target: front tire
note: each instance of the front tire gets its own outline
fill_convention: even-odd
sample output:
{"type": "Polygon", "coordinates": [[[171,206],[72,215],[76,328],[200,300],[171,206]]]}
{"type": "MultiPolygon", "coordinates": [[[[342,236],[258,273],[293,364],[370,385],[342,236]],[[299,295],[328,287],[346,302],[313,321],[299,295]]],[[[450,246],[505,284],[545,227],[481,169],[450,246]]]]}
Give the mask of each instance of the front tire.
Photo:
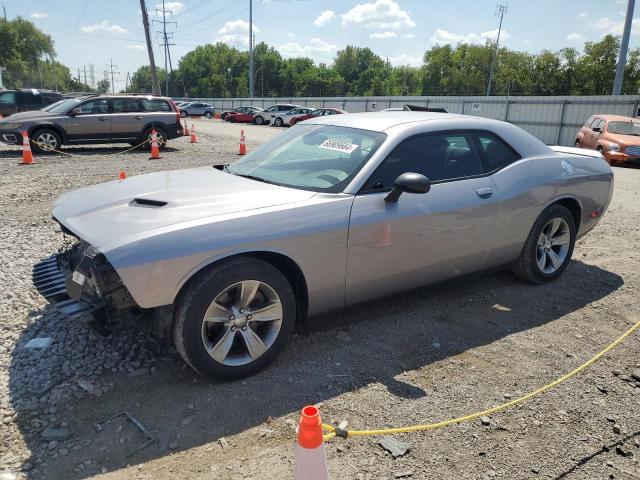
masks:
{"type": "Polygon", "coordinates": [[[31,147],[36,153],[43,154],[51,153],[60,148],[62,142],[59,134],[51,129],[46,128],[35,131],[31,136],[31,147]]]}
{"type": "Polygon", "coordinates": [[[576,228],[575,221],[571,213],[566,207],[557,204],[549,207],[543,211],[534,224],[514,268],[514,273],[524,280],[539,284],[551,282],[559,277],[567,266],[571,258],[576,238],[576,228]]]}
{"type": "Polygon", "coordinates": [[[254,119],[254,123],[257,125],[263,125],[265,122],[264,118],[262,116],[258,116],[254,119]]]}
{"type": "Polygon", "coordinates": [[[187,112],[185,111],[180,111],[180,114],[181,118],[187,118],[188,116],[187,112]]]}
{"type": "Polygon", "coordinates": [[[274,120],[273,125],[273,126],[277,127],[281,127],[283,126],[283,122],[282,118],[278,117],[274,120]]]}
{"type": "Polygon", "coordinates": [[[213,379],[233,380],[255,374],[271,363],[284,348],[292,332],[296,316],[296,304],[293,289],[284,275],[270,264],[250,257],[242,257],[222,262],[198,274],[182,293],[175,304],[173,338],[176,349],[187,364],[200,374],[213,379]]]}

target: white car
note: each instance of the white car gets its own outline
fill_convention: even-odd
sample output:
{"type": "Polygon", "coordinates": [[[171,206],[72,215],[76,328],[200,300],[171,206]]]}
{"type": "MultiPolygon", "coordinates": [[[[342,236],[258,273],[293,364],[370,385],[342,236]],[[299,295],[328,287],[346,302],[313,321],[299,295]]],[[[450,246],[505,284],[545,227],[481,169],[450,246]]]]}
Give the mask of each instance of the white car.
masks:
{"type": "Polygon", "coordinates": [[[269,107],[261,112],[257,112],[254,116],[254,123],[258,125],[269,124],[273,119],[276,116],[297,108],[301,108],[301,105],[289,104],[276,104],[269,107]]]}
{"type": "Polygon", "coordinates": [[[308,114],[315,110],[314,108],[300,107],[284,112],[277,112],[277,114],[272,115],[272,125],[276,127],[291,126],[290,121],[292,117],[299,115],[303,115],[308,114]]]}

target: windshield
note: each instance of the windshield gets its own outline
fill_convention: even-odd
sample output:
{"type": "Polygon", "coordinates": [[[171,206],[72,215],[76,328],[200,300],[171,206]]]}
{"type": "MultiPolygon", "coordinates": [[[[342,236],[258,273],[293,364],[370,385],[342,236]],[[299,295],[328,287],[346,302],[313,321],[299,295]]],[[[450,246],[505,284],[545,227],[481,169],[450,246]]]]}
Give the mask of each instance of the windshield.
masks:
{"type": "Polygon", "coordinates": [[[47,106],[41,110],[56,113],[64,113],[71,109],[79,103],[83,99],[64,99],[47,106]]]}
{"type": "Polygon", "coordinates": [[[336,193],[342,191],[346,185],[386,139],[385,133],[352,128],[324,125],[297,125],[287,132],[270,140],[251,153],[227,168],[229,173],[279,185],[310,190],[336,193]]]}
{"type": "Polygon", "coordinates": [[[640,123],[636,122],[609,122],[608,127],[607,126],[609,133],[619,134],[640,136],[640,123]]]}

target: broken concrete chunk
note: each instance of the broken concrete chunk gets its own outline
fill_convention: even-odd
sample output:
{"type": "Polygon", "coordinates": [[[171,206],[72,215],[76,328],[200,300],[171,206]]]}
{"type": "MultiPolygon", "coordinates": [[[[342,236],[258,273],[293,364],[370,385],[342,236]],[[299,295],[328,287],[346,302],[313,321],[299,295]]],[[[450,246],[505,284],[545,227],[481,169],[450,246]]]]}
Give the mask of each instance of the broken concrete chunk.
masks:
{"type": "Polygon", "coordinates": [[[378,442],[385,450],[389,451],[394,458],[396,458],[405,454],[406,454],[409,449],[409,445],[405,443],[391,437],[387,436],[381,438],[378,442]]]}
{"type": "Polygon", "coordinates": [[[26,349],[46,349],[51,345],[52,341],[52,337],[37,337],[39,338],[34,338],[29,341],[24,347],[26,349]]]}
{"type": "Polygon", "coordinates": [[[42,432],[41,436],[42,440],[49,442],[54,441],[63,441],[70,437],[70,433],[68,429],[62,428],[58,428],[48,427],[42,432]]]}

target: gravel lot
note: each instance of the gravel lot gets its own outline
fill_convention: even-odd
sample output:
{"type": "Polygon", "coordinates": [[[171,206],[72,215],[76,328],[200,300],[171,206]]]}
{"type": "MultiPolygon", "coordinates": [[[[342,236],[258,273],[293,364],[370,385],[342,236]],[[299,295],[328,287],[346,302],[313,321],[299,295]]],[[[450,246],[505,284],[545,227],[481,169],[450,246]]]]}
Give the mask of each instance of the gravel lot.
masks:
{"type": "MultiPolygon", "coordinates": [[[[160,351],[145,330],[127,331],[105,339],[54,314],[30,284],[31,265],[57,249],[62,239],[50,217],[51,202],[62,192],[115,178],[121,169],[130,175],[234,161],[241,126],[194,120],[201,139],[194,146],[179,138],[154,162],[143,152],[117,154],[124,146],[70,148],[65,151],[81,156],[43,155],[33,167],[18,167],[19,149],[0,146],[1,269],[0,304],[0,468],[20,478],[102,478],[257,479],[292,478],[295,429],[299,409],[307,403],[320,403],[324,420],[336,424],[345,419],[353,429],[407,425],[445,419],[492,406],[548,383],[592,356],[640,318],[636,292],[640,286],[640,170],[616,168],[616,189],[612,205],[599,226],[577,244],[573,261],[561,279],[551,285],[531,286],[506,273],[485,275],[426,288],[312,320],[300,327],[283,355],[271,368],[250,379],[231,383],[212,383],[193,374],[173,352],[160,351]],[[93,425],[125,411],[141,422],[156,440],[139,451],[146,439],[134,425],[120,418],[93,425]],[[51,346],[40,351],[23,347],[35,337],[51,337],[51,346]]],[[[640,479],[640,381],[633,381],[633,373],[640,374],[640,334],[636,334],[587,372],[522,406],[487,419],[431,432],[398,436],[411,447],[406,455],[394,459],[378,445],[376,437],[331,441],[326,448],[332,479],[562,479],[640,479]]],[[[279,128],[244,126],[249,150],[279,132],[279,128]]]]}

